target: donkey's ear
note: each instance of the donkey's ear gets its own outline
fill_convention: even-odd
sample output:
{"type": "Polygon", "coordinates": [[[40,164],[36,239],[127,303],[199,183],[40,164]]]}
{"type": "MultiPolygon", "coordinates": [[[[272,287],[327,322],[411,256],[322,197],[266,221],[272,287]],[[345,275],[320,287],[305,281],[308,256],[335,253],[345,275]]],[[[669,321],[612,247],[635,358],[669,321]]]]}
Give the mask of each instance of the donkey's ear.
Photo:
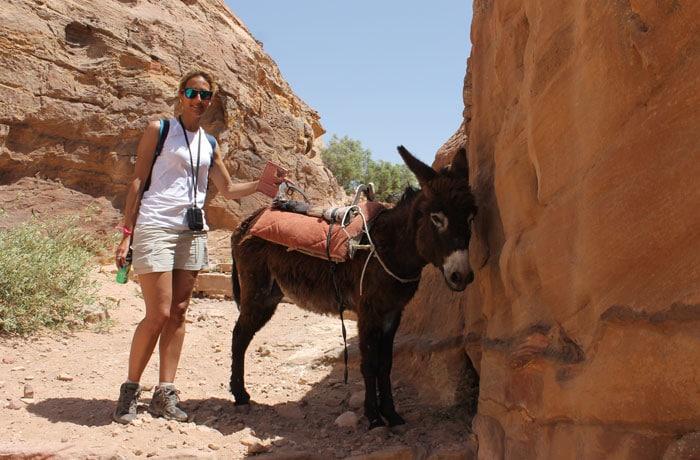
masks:
{"type": "Polygon", "coordinates": [[[402,146],[398,146],[397,149],[407,167],[414,173],[418,181],[421,186],[425,185],[437,175],[436,171],[415,157],[406,149],[402,146]]]}
{"type": "Polygon", "coordinates": [[[469,168],[466,150],[465,148],[460,148],[458,152],[453,156],[451,165],[449,170],[462,174],[466,177],[469,177],[469,168]]]}

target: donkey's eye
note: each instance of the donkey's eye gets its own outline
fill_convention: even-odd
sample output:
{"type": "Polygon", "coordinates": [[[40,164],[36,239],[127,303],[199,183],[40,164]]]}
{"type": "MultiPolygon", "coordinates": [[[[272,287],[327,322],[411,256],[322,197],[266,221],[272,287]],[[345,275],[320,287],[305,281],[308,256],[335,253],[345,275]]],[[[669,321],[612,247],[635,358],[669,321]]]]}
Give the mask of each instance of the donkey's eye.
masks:
{"type": "Polygon", "coordinates": [[[438,213],[431,213],[430,218],[431,216],[431,221],[433,225],[436,229],[440,231],[444,230],[447,226],[448,221],[447,220],[446,216],[441,212],[436,212],[438,213]]]}

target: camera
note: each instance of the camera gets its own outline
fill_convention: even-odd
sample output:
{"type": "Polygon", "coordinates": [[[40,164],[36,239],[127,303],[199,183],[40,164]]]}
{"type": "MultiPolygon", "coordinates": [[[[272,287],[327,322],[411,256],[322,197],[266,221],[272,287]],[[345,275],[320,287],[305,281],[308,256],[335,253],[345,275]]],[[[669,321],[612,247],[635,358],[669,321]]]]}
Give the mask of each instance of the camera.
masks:
{"type": "Polygon", "coordinates": [[[203,210],[195,206],[193,206],[187,209],[186,213],[188,225],[190,230],[197,230],[195,231],[203,230],[203,210]]]}

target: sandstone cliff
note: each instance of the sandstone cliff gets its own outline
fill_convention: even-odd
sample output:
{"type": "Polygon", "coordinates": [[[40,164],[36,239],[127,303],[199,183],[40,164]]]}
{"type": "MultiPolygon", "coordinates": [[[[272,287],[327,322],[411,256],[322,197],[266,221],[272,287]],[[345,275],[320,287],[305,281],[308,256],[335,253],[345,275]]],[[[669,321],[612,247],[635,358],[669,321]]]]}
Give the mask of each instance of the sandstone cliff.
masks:
{"type": "MultiPolygon", "coordinates": [[[[451,304],[443,309],[424,301],[439,295],[423,288],[406,315],[432,320],[404,324],[406,331],[426,331],[448,337],[462,336],[463,348],[480,374],[478,413],[474,421],[481,459],[700,459],[700,335],[700,187],[700,3],[675,1],[556,2],[540,0],[474,1],[469,108],[466,126],[472,178],[481,202],[471,249],[477,279],[464,296],[440,299],[451,304]],[[459,335],[454,324],[461,320],[465,327],[459,335]]],[[[444,372],[444,363],[437,351],[420,373],[434,360],[436,372],[444,372]]],[[[455,384],[432,389],[438,394],[457,390],[455,384]]],[[[454,370],[464,366],[452,365],[447,372],[458,380],[454,370]]],[[[458,358],[457,345],[449,351],[458,358]]]]}
{"type": "MultiPolygon", "coordinates": [[[[97,0],[92,2],[47,0],[38,1],[4,0],[0,14],[0,85],[4,91],[0,103],[0,184],[10,184],[27,175],[60,181],[65,187],[98,197],[105,197],[121,210],[134,163],[136,146],[148,120],[174,115],[177,85],[181,75],[195,66],[210,70],[217,76],[221,91],[206,116],[205,127],[217,137],[234,180],[249,180],[258,176],[267,159],[286,166],[292,178],[316,199],[333,202],[344,197],[317,154],[323,132],[318,114],[295,96],[273,62],[240,21],[220,0],[201,0],[169,2],[142,0],[119,1],[97,0]]],[[[210,223],[215,227],[234,227],[241,217],[267,201],[260,193],[242,200],[226,201],[212,192],[207,207],[210,223]]]]}

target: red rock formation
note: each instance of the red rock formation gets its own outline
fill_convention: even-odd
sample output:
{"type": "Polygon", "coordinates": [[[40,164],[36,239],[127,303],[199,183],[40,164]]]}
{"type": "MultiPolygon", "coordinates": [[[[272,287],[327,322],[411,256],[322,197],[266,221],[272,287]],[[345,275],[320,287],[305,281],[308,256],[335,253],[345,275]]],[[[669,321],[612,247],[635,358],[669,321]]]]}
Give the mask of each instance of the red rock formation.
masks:
{"type": "MultiPolygon", "coordinates": [[[[258,176],[267,159],[278,162],[290,171],[290,176],[316,199],[335,202],[345,197],[321,162],[317,151],[323,131],[318,114],[295,96],[275,65],[235,15],[219,0],[201,0],[184,2],[122,1],[99,0],[90,2],[52,0],[32,2],[13,0],[3,2],[0,26],[0,85],[4,89],[0,104],[0,184],[10,184],[27,175],[60,180],[66,187],[95,196],[104,196],[118,208],[122,208],[135,157],[136,146],[148,120],[174,115],[177,85],[181,75],[195,66],[210,70],[217,76],[221,91],[208,112],[204,127],[217,136],[234,180],[247,180],[258,176]]],[[[215,227],[232,227],[243,216],[267,200],[263,195],[230,202],[210,193],[207,216],[215,227]]]]}
{"type": "MultiPolygon", "coordinates": [[[[468,133],[470,165],[481,204],[471,251],[477,279],[459,299],[439,298],[444,307],[432,302],[429,314],[452,321],[464,318],[464,347],[480,374],[480,396],[474,429],[479,438],[479,459],[664,459],[697,458],[700,445],[694,432],[700,431],[700,268],[700,187],[700,5],[681,1],[549,2],[538,0],[475,1],[470,64],[472,92],[471,118],[468,133]]],[[[435,332],[455,336],[454,325],[436,326],[435,332]]],[[[406,316],[421,316],[417,311],[427,305],[414,302],[406,316]]],[[[418,326],[406,324],[406,331],[421,330],[418,326]]],[[[454,386],[433,391],[456,391],[454,386]]]]}

